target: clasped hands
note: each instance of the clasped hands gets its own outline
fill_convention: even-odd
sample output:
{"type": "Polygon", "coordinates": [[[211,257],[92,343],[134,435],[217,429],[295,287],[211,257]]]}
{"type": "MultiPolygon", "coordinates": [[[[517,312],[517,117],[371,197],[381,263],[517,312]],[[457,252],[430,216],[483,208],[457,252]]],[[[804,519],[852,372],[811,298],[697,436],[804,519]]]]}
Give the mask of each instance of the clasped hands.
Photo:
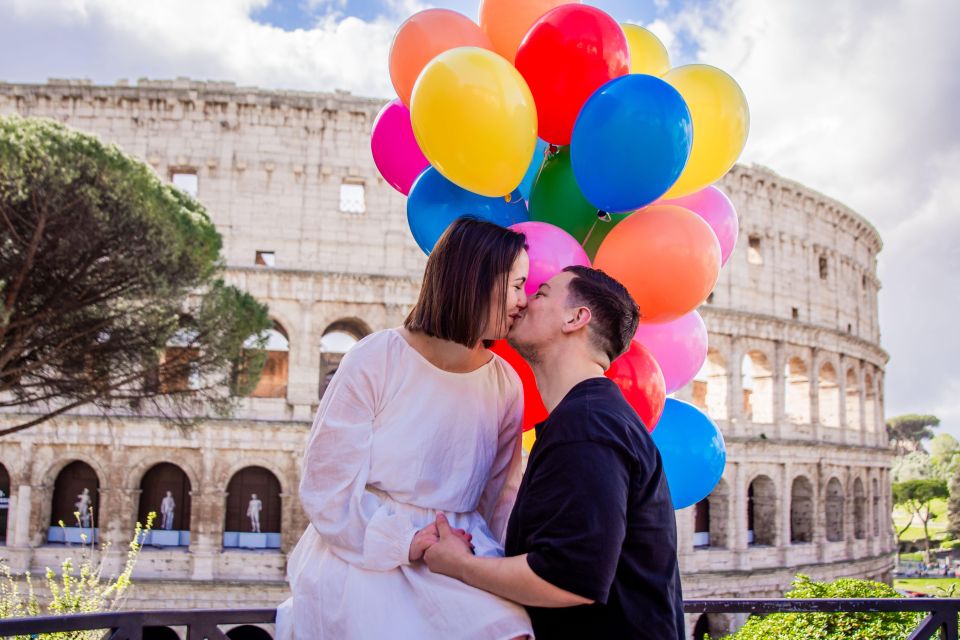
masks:
{"type": "Polygon", "coordinates": [[[410,547],[409,556],[410,561],[414,562],[423,559],[433,572],[455,577],[454,572],[458,562],[462,558],[473,554],[472,535],[464,530],[451,527],[446,517],[442,512],[438,512],[436,521],[418,531],[414,536],[410,547]]]}

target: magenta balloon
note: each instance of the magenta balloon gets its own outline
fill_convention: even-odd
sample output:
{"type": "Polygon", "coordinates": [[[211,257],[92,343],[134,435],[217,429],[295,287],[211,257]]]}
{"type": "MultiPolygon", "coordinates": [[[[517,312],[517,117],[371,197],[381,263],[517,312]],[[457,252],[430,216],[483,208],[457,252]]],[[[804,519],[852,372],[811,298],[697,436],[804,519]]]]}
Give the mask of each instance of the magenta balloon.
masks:
{"type": "Polygon", "coordinates": [[[707,353],[707,329],[699,313],[693,311],[671,322],[659,324],[640,324],[634,338],[651,352],[661,367],[665,379],[666,393],[670,394],[683,387],[692,381],[705,362],[707,353]]]}
{"type": "Polygon", "coordinates": [[[680,198],[659,201],[655,204],[668,204],[680,206],[696,213],[708,223],[718,238],[721,250],[721,266],[725,264],[732,253],[736,243],[739,231],[739,224],[738,217],[732,203],[725,193],[715,186],[711,185],[697,192],[680,198]]]}
{"type": "Polygon", "coordinates": [[[590,266],[590,261],[585,251],[574,238],[561,228],[548,223],[531,221],[514,224],[509,228],[526,235],[530,265],[528,278],[525,284],[525,292],[529,295],[534,294],[541,284],[561,272],[565,267],[575,265],[590,266]]]}
{"type": "Polygon", "coordinates": [[[371,148],[375,164],[386,181],[403,195],[408,195],[414,181],[430,164],[420,149],[413,133],[409,109],[397,98],[385,105],[375,120],[371,137],[371,148]]]}

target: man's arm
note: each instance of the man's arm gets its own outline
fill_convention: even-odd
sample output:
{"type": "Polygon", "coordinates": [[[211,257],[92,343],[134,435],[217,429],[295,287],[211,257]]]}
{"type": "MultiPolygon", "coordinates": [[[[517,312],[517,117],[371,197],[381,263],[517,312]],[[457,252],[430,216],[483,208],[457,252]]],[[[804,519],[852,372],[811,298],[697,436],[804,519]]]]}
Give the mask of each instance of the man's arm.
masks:
{"type": "Polygon", "coordinates": [[[473,556],[467,543],[453,533],[443,513],[436,517],[440,540],[424,552],[424,559],[431,570],[460,580],[465,583],[523,605],[556,608],[592,604],[594,601],[562,589],[544,580],[535,574],[527,562],[527,554],[506,558],[489,558],[473,556]]]}

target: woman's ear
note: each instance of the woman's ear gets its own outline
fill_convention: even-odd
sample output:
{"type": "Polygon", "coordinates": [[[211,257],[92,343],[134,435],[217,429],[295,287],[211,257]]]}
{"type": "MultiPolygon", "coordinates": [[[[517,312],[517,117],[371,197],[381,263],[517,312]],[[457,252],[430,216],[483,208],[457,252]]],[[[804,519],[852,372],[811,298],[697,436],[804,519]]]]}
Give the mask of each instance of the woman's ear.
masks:
{"type": "Polygon", "coordinates": [[[592,318],[592,314],[589,308],[582,306],[574,309],[572,314],[564,323],[562,329],[563,333],[571,333],[587,326],[592,318]]]}

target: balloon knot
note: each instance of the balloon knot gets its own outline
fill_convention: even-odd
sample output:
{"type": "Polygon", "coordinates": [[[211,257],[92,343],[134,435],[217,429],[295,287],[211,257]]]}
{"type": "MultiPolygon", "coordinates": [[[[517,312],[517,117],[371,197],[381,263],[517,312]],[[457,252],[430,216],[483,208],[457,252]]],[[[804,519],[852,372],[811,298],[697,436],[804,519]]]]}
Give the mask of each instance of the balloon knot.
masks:
{"type": "Polygon", "coordinates": [[[598,210],[597,215],[598,219],[605,222],[609,222],[613,220],[611,216],[610,213],[602,210],[598,210]]]}

